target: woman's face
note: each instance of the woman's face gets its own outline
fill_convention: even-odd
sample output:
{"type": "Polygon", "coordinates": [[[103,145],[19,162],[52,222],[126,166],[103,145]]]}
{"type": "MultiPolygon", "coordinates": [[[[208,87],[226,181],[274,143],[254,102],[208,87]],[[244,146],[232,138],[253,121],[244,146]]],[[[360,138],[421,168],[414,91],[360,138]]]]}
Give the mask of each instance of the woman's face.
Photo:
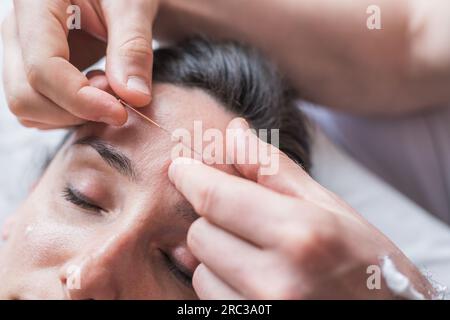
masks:
{"type": "MultiPolygon", "coordinates": [[[[196,217],[191,207],[169,182],[167,172],[171,159],[171,150],[176,143],[172,141],[170,135],[159,128],[146,122],[131,111],[126,125],[118,128],[92,122],[77,129],[60,151],[27,199],[13,217],[11,227],[6,232],[6,241],[0,250],[0,299],[58,299],[62,298],[83,299],[163,299],[196,298],[190,283],[190,277],[198,263],[186,247],[186,236],[188,228],[196,217]]],[[[177,128],[185,128],[192,131],[194,120],[201,120],[204,128],[217,128],[223,131],[233,116],[224,110],[216,101],[200,90],[184,89],[170,85],[156,84],[154,88],[152,105],[139,110],[171,131],[177,128]]],[[[223,166],[219,169],[235,174],[231,167],[223,166]]]]}

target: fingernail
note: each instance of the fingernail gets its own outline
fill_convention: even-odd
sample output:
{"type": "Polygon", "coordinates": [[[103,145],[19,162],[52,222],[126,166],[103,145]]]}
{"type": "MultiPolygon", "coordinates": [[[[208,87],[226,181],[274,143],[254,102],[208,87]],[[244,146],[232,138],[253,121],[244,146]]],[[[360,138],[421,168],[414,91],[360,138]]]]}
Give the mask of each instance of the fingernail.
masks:
{"type": "Polygon", "coordinates": [[[110,125],[117,126],[121,124],[115,119],[111,117],[107,116],[103,116],[98,119],[99,123],[100,122],[106,123],[110,125]]]}
{"type": "Polygon", "coordinates": [[[143,78],[136,76],[129,76],[127,82],[127,88],[131,90],[137,91],[147,95],[150,95],[150,89],[148,83],[143,78]]]}
{"type": "Polygon", "coordinates": [[[169,167],[168,174],[170,181],[174,182],[175,173],[176,169],[179,165],[188,164],[201,164],[201,162],[197,160],[191,158],[183,157],[179,157],[175,159],[174,159],[170,165],[169,167]]]}
{"type": "Polygon", "coordinates": [[[239,121],[239,126],[244,130],[245,130],[249,129],[249,125],[247,121],[243,118],[237,118],[238,123],[239,121]]]}
{"type": "Polygon", "coordinates": [[[247,131],[245,130],[249,129],[249,125],[247,121],[243,118],[239,117],[238,118],[234,118],[230,123],[228,127],[229,129],[247,131]]]}
{"type": "Polygon", "coordinates": [[[116,126],[120,126],[124,124],[126,120],[126,117],[127,113],[125,109],[124,111],[124,108],[117,100],[113,99],[110,103],[108,109],[105,109],[104,113],[100,115],[100,116],[97,121],[109,124],[110,125],[116,126]]]}
{"type": "Polygon", "coordinates": [[[248,122],[245,119],[241,118],[236,118],[234,121],[233,126],[236,131],[236,135],[238,140],[238,145],[241,144],[245,144],[248,137],[249,137],[249,133],[251,133],[248,122]]]}
{"type": "Polygon", "coordinates": [[[232,127],[236,129],[242,129],[243,131],[247,131],[245,130],[249,129],[249,125],[247,121],[243,118],[239,117],[240,118],[236,118],[233,120],[232,127]]]}

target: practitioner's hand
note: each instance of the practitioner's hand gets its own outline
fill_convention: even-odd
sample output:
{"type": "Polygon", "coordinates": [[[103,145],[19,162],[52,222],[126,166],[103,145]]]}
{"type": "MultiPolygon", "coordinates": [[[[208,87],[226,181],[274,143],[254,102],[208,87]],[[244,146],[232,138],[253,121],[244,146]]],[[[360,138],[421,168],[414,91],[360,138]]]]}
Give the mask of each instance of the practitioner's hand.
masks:
{"type": "Polygon", "coordinates": [[[98,121],[116,125],[122,125],[127,119],[127,112],[114,96],[94,86],[81,71],[104,55],[107,41],[107,61],[106,74],[110,85],[114,92],[124,100],[135,106],[147,105],[150,101],[150,92],[152,61],[152,23],[158,8],[159,0],[41,0],[14,0],[14,11],[5,21],[2,28],[4,48],[4,75],[5,91],[9,108],[25,126],[43,128],[67,127],[88,121],[98,121]],[[81,15],[81,30],[68,30],[67,22],[72,12],[67,10],[71,4],[79,6],[81,15]]]}
{"type": "MultiPolygon", "coordinates": [[[[279,170],[277,174],[264,176],[260,174],[261,165],[235,164],[236,168],[245,179],[227,174],[201,163],[193,164],[175,160],[169,168],[169,177],[179,191],[184,195],[201,217],[190,228],[187,241],[191,251],[201,263],[194,273],[193,285],[199,297],[205,299],[249,298],[254,299],[394,298],[381,276],[381,289],[368,290],[367,281],[373,270],[367,268],[372,265],[379,265],[381,256],[389,256],[397,268],[411,280],[416,290],[427,297],[429,284],[395,245],[343,201],[314,181],[305,171],[283,154],[279,154],[279,170]]],[[[235,119],[229,127],[245,126],[245,121],[235,119]]],[[[237,152],[228,151],[228,155],[236,161],[237,152]]],[[[259,139],[252,134],[249,139],[259,139]]]]}

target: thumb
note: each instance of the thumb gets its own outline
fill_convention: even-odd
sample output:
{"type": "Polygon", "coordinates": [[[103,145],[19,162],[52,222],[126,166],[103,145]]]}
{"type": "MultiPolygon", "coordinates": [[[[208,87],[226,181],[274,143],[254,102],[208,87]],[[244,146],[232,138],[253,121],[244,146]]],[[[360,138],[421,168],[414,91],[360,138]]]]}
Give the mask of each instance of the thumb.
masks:
{"type": "Polygon", "coordinates": [[[108,31],[108,42],[106,62],[106,74],[111,87],[118,96],[129,103],[134,106],[142,106],[150,104],[153,55],[152,46],[152,24],[157,8],[157,1],[143,0],[135,0],[131,1],[119,0],[110,0],[103,2],[103,8],[108,31]]]}
{"type": "Polygon", "coordinates": [[[248,123],[242,118],[234,118],[227,127],[226,144],[227,157],[242,176],[281,193],[293,196],[298,196],[298,186],[304,184],[309,183],[309,176],[304,170],[278,149],[274,146],[260,139],[249,127],[248,123]],[[273,170],[263,170],[271,166],[273,170]]]}
{"type": "Polygon", "coordinates": [[[243,118],[235,118],[229,124],[227,128],[227,133],[226,150],[228,159],[231,160],[234,166],[242,176],[277,192],[291,196],[304,199],[325,209],[336,211],[336,206],[337,202],[341,203],[337,196],[323,187],[309,176],[306,171],[276,147],[260,139],[253,133],[249,129],[248,123],[243,118]],[[268,165],[275,169],[264,172],[268,165]],[[257,152],[257,157],[253,155],[253,161],[249,161],[252,157],[250,154],[257,152]],[[230,137],[236,137],[235,141],[230,141],[230,137]],[[269,161],[265,160],[269,154],[269,161]],[[239,161],[243,159],[244,157],[246,161],[239,161]]]}

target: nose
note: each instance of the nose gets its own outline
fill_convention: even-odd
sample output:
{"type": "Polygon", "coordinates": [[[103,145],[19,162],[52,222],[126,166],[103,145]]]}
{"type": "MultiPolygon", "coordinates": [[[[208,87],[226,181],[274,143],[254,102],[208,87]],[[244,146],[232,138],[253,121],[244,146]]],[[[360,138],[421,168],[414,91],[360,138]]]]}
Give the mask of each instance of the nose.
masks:
{"type": "Polygon", "coordinates": [[[116,298],[116,291],[113,282],[112,272],[100,257],[87,257],[78,263],[69,264],[64,267],[61,273],[60,279],[65,290],[67,297],[74,300],[85,300],[92,299],[107,300],[116,298]]]}
{"type": "Polygon", "coordinates": [[[120,288],[121,284],[120,282],[123,266],[128,257],[126,257],[127,251],[125,246],[129,245],[127,240],[123,238],[118,238],[112,239],[102,246],[85,250],[66,263],[60,270],[60,280],[68,299],[77,300],[86,300],[90,299],[101,300],[110,300],[119,298],[120,288]]]}

